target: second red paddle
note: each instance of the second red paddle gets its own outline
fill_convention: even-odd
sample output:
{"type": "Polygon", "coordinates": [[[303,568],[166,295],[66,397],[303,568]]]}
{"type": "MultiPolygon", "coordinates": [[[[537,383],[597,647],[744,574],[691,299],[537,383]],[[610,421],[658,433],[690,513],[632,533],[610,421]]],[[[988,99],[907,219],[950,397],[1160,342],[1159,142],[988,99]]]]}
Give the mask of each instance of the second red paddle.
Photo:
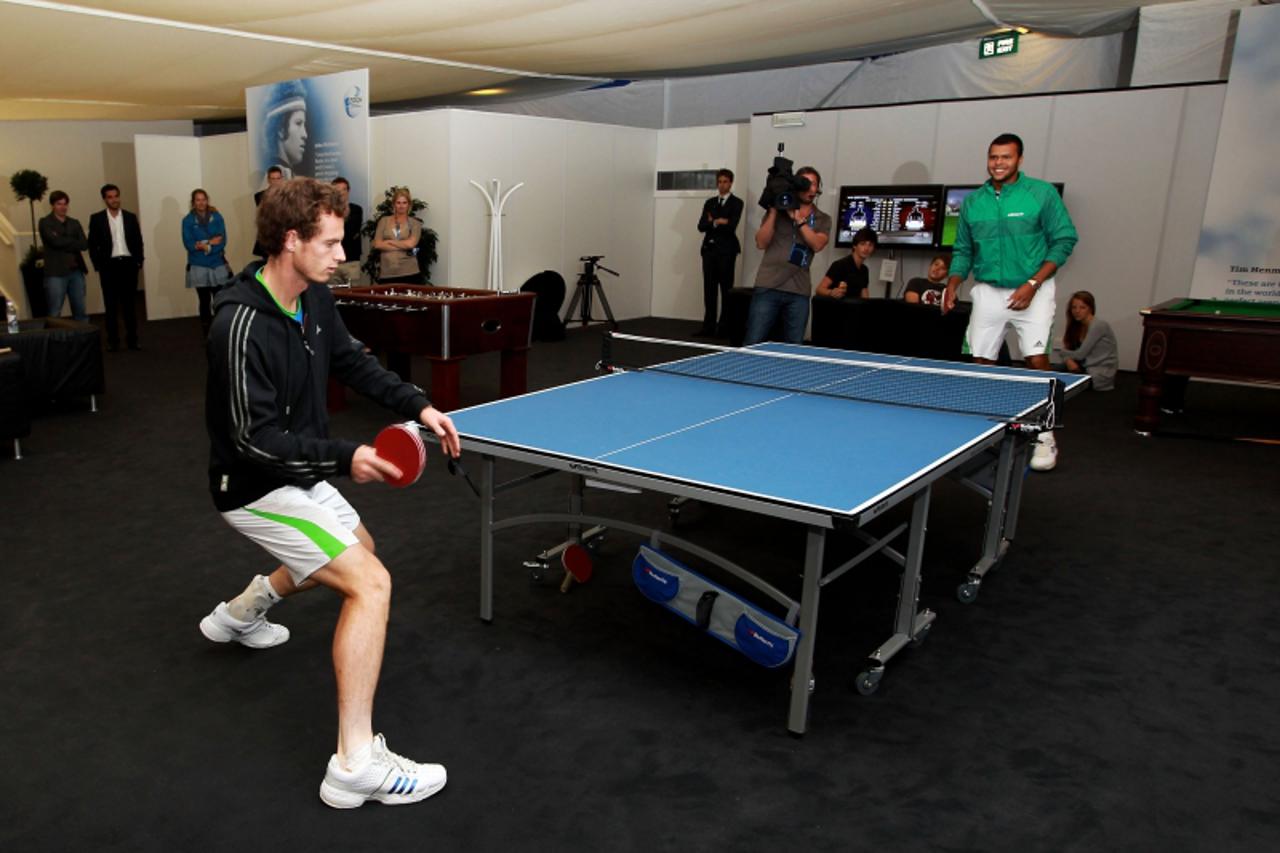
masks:
{"type": "Polygon", "coordinates": [[[593,572],[593,563],[589,552],[582,545],[574,543],[567,545],[561,554],[562,564],[566,571],[565,577],[560,588],[561,593],[567,593],[573,582],[585,583],[589,580],[593,572]]]}

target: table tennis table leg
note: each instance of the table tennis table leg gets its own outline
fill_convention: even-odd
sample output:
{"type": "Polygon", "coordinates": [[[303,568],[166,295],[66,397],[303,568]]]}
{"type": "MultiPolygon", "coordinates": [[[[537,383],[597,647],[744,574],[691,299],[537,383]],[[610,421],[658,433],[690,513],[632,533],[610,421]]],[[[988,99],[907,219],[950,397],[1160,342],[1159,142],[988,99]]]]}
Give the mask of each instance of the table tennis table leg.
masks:
{"type": "Polygon", "coordinates": [[[815,646],[821,575],[824,560],[826,532],[823,528],[809,527],[807,531],[799,622],[801,637],[796,652],[791,689],[788,729],[794,735],[803,735],[807,727],[808,707],[812,685],[812,673],[813,653],[815,646]]]}
{"type": "Polygon", "coordinates": [[[1016,522],[1016,516],[1022,481],[1020,474],[1025,466],[1024,448],[1029,445],[1013,433],[1008,433],[1000,445],[996,473],[989,500],[982,555],[957,589],[957,599],[963,603],[972,603],[977,597],[980,586],[986,574],[1001,561],[1007,552],[1016,522]]]}
{"type": "Polygon", "coordinates": [[[904,562],[897,609],[894,622],[894,634],[868,657],[867,668],[855,677],[855,686],[862,695],[870,695],[877,690],[888,661],[909,645],[917,645],[924,640],[936,615],[932,610],[919,608],[919,595],[922,573],[922,562],[931,492],[931,488],[925,487],[918,492],[913,500],[908,544],[904,562]]]}
{"type": "Polygon", "coordinates": [[[495,467],[495,459],[491,456],[483,456],[480,474],[480,520],[481,526],[480,549],[481,574],[480,593],[480,619],[491,624],[493,617],[494,537],[495,467]]]}
{"type": "Polygon", "coordinates": [[[1030,459],[1035,443],[1033,438],[1023,436],[1018,438],[1011,472],[1016,472],[1016,476],[1011,474],[1010,490],[1005,518],[1005,530],[1004,537],[1007,542],[1011,542],[1015,539],[1020,506],[1021,497],[1026,479],[1025,475],[1028,470],[1030,459]]]}

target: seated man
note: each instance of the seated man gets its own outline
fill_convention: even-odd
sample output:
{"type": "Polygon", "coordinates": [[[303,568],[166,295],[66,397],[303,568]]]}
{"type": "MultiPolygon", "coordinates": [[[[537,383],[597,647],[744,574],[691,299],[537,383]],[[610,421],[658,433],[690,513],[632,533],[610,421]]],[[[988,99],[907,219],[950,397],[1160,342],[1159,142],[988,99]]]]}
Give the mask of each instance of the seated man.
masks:
{"type": "Polygon", "coordinates": [[[878,247],[878,236],[874,230],[867,226],[854,233],[850,256],[839,259],[831,264],[816,290],[817,295],[841,299],[852,293],[852,299],[869,299],[869,273],[865,263],[878,247]]]}
{"type": "Polygon", "coordinates": [[[921,303],[934,306],[941,307],[950,265],[950,257],[946,255],[938,255],[933,258],[925,278],[915,277],[908,282],[903,298],[906,303],[921,303]]]}

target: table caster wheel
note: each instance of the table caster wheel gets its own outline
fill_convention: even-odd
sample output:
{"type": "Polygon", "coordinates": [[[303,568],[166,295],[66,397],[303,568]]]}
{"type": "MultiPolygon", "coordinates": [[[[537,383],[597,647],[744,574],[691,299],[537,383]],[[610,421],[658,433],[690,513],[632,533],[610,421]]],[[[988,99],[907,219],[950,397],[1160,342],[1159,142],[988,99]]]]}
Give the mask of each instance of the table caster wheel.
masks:
{"type": "Polygon", "coordinates": [[[877,667],[858,674],[855,680],[855,684],[856,688],[861,695],[868,696],[873,694],[877,691],[884,673],[884,667],[877,667]]]}
{"type": "Polygon", "coordinates": [[[962,603],[968,604],[974,602],[978,596],[979,582],[975,580],[970,580],[959,585],[956,592],[958,600],[962,603]]]}
{"type": "Polygon", "coordinates": [[[548,569],[548,564],[546,561],[536,560],[528,560],[523,563],[524,568],[529,572],[530,580],[534,583],[540,583],[548,569]]]}

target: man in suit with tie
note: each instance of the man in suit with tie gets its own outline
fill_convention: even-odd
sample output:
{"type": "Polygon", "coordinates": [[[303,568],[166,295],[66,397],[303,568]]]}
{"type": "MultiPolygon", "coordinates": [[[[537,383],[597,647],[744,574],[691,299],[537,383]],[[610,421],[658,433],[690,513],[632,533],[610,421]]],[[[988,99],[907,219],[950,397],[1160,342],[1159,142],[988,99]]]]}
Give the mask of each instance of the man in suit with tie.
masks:
{"type": "MultiPolygon", "coordinates": [[[[273,165],[267,171],[266,176],[267,186],[254,194],[254,199],[255,207],[260,206],[263,198],[268,190],[272,187],[280,183],[284,180],[284,176],[283,169],[279,166],[273,165]]],[[[266,251],[256,239],[252,251],[255,256],[266,259],[267,255],[266,251]]]]}
{"type": "Polygon", "coordinates": [[[352,284],[359,283],[361,275],[361,260],[363,253],[363,240],[361,231],[364,223],[362,207],[349,201],[350,184],[344,176],[337,176],[330,182],[338,189],[347,205],[347,214],[344,220],[343,248],[346,259],[338,268],[338,272],[345,276],[347,281],[352,284]]]}
{"type": "Polygon", "coordinates": [[[118,314],[122,314],[126,333],[126,342],[130,350],[139,350],[135,302],[138,274],[144,261],[142,232],[136,215],[121,208],[120,193],[118,186],[109,183],[102,187],[100,193],[107,208],[90,216],[87,246],[91,261],[100,278],[104,301],[108,349],[113,352],[119,349],[118,314]]]}
{"type": "Polygon", "coordinates": [[[742,200],[730,192],[734,179],[734,173],[725,167],[717,171],[718,195],[709,199],[704,204],[697,229],[703,234],[701,251],[704,286],[704,320],[698,336],[727,336],[722,313],[718,323],[718,296],[721,309],[732,288],[737,255],[741,252],[737,229],[744,208],[742,200]]]}

